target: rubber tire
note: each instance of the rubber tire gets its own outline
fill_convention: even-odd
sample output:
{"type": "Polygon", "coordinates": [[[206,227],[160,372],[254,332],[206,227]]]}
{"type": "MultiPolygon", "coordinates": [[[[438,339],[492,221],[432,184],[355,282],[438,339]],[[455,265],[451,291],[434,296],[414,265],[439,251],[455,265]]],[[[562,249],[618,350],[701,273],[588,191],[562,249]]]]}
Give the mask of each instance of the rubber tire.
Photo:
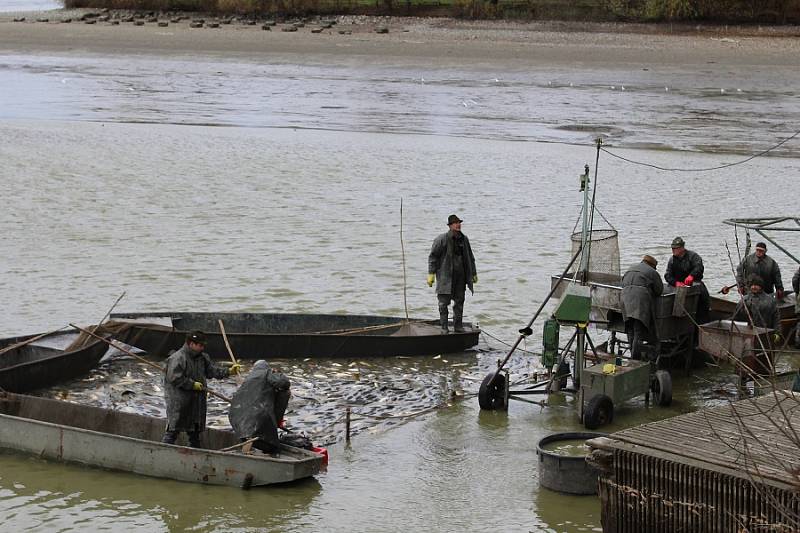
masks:
{"type": "Polygon", "coordinates": [[[507,406],[505,402],[505,392],[506,382],[505,375],[499,372],[491,372],[483,380],[480,386],[478,394],[478,399],[479,405],[482,410],[506,410],[507,406]]]}
{"type": "Polygon", "coordinates": [[[672,382],[671,375],[665,369],[656,371],[651,384],[651,389],[654,403],[661,407],[667,407],[671,405],[672,401],[672,382]]]}
{"type": "Polygon", "coordinates": [[[613,420],[614,409],[612,400],[607,395],[595,395],[589,401],[585,408],[583,418],[584,426],[588,429],[593,430],[598,428],[603,425],[611,423],[613,420]]]}

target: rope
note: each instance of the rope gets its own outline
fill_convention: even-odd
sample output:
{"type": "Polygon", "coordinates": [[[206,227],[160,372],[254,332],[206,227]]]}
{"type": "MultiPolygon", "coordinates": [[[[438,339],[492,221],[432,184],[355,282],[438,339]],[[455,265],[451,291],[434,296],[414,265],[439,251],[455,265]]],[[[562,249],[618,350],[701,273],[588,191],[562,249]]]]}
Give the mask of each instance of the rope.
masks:
{"type": "Polygon", "coordinates": [[[614,153],[605,148],[599,149],[611,156],[632,164],[653,168],[658,170],[676,172],[703,172],[723,169],[728,168],[746,163],[754,159],[765,155],[781,146],[800,135],[800,130],[796,132],[771,147],[750,156],[742,160],[731,163],[711,167],[701,168],[677,168],[663,167],[653,164],[626,158],[620,155],[614,153]]]}
{"type": "MultiPolygon", "coordinates": [[[[509,347],[513,346],[511,344],[504,341],[488,332],[484,327],[481,327],[481,333],[489,337],[505,346],[509,347]]],[[[517,351],[527,354],[535,356],[540,356],[543,354],[539,352],[535,352],[528,350],[517,348],[517,351]]]]}

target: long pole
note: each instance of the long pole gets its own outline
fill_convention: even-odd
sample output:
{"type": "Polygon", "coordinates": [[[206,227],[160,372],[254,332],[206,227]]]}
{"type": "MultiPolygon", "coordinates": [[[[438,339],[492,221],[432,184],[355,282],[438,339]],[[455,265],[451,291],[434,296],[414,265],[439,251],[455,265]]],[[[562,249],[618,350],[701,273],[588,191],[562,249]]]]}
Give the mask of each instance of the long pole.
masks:
{"type": "MultiPolygon", "coordinates": [[[[157,364],[137,355],[123,347],[116,344],[112,341],[103,337],[99,336],[92,332],[70,323],[70,326],[95,338],[104,342],[110,346],[132,357],[142,363],[157,369],[162,372],[164,372],[164,368],[157,364]]],[[[206,392],[218,398],[230,403],[231,399],[206,387],[206,392]]]]}
{"type": "MultiPolygon", "coordinates": [[[[219,326],[223,337],[223,339],[229,355],[234,365],[237,365],[238,363],[234,355],[227,336],[226,333],[223,321],[222,319],[218,319],[219,326]]],[[[241,385],[242,381],[241,380],[241,376],[237,375],[237,382],[241,385]]]]}
{"type": "Polygon", "coordinates": [[[67,328],[67,326],[60,327],[61,328],[44,333],[6,347],[0,350],[0,356],[8,352],[18,348],[34,342],[43,338],[61,331],[67,328]]]}
{"type": "Polygon", "coordinates": [[[581,246],[562,273],[555,285],[552,288],[534,315],[528,323],[526,327],[522,329],[525,333],[521,333],[505,358],[498,366],[498,372],[503,368],[510,358],[513,353],[521,342],[529,333],[527,332],[535,321],[549,300],[558,288],[574,263],[581,254],[582,250],[582,246],[581,246]]]}
{"type": "Polygon", "coordinates": [[[407,300],[407,281],[406,266],[404,246],[403,235],[403,199],[401,196],[400,203],[400,240],[402,261],[403,277],[403,297],[406,320],[407,322],[409,318],[407,300]]]}

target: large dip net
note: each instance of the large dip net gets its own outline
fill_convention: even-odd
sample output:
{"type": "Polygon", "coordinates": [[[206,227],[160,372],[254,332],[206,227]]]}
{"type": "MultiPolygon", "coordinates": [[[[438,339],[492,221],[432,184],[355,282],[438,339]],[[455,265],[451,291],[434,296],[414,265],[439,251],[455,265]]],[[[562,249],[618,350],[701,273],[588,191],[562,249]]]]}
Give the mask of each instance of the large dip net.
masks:
{"type": "MultiPolygon", "coordinates": [[[[616,229],[612,228],[606,229],[595,229],[589,232],[590,251],[588,269],[589,273],[598,273],[609,274],[617,276],[620,274],[620,259],[618,237],[618,233],[616,229]]],[[[577,253],[581,246],[582,236],[580,231],[571,233],[571,244],[572,248],[571,255],[573,256],[577,253]]]]}

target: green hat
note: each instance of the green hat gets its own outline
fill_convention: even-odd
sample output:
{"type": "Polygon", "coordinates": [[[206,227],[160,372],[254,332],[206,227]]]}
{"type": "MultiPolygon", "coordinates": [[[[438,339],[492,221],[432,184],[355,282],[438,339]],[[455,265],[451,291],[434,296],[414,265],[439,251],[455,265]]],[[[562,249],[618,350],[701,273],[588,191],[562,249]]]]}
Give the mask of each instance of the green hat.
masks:
{"type": "Polygon", "coordinates": [[[675,249],[685,247],[685,242],[682,238],[682,237],[679,236],[674,238],[671,244],[671,248],[675,249]]]}

